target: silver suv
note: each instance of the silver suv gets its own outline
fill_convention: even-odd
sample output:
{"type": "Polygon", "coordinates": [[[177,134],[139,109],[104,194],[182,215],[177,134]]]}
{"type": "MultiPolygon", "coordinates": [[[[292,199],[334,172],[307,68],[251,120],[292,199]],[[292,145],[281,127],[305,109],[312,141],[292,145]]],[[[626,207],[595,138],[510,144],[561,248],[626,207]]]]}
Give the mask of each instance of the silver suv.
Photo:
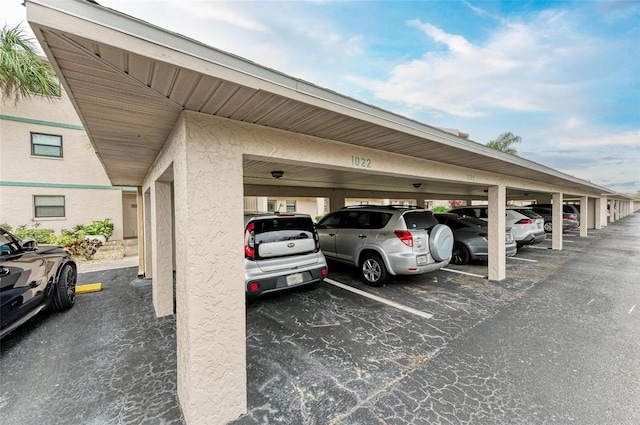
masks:
{"type": "Polygon", "coordinates": [[[302,286],[317,286],[326,276],[328,271],[326,260],[320,249],[319,239],[310,215],[300,214],[266,213],[268,214],[245,214],[245,233],[244,242],[245,264],[245,285],[247,297],[252,298],[264,294],[302,286]]]}
{"type": "Polygon", "coordinates": [[[388,206],[368,206],[346,207],[330,213],[319,221],[317,228],[323,253],[329,258],[357,266],[364,281],[371,286],[382,286],[388,279],[390,275],[407,275],[420,274],[440,269],[450,262],[454,238],[449,227],[439,224],[432,212],[424,209],[390,205],[388,206]]]}

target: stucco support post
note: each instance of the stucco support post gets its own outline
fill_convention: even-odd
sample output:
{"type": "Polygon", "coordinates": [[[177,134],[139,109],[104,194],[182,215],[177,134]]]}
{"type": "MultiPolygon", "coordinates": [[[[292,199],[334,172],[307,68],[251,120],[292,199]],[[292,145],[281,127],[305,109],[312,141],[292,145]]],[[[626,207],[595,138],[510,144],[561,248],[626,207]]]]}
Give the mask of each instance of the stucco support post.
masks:
{"type": "Polygon", "coordinates": [[[138,246],[138,277],[145,277],[145,234],[146,234],[144,226],[144,205],[142,187],[137,187],[137,193],[136,191],[137,198],[136,202],[137,208],[137,228],[138,240],[137,238],[138,246]]]}
{"type": "Polygon", "coordinates": [[[580,198],[580,237],[587,237],[588,233],[588,225],[590,217],[589,204],[589,198],[585,196],[580,198]]]}
{"type": "Polygon", "coordinates": [[[151,236],[152,232],[151,213],[151,190],[147,189],[143,195],[143,208],[145,228],[144,235],[145,253],[144,257],[145,265],[145,278],[152,279],[154,272],[152,262],[152,247],[151,236]]]}
{"type": "Polygon", "coordinates": [[[552,249],[557,250],[563,250],[563,193],[553,193],[552,198],[552,249]]]}
{"type": "Polygon", "coordinates": [[[238,140],[228,138],[221,134],[201,116],[187,113],[185,138],[174,158],[174,182],[176,237],[177,316],[176,320],[177,342],[177,392],[186,422],[190,425],[225,424],[246,412],[247,401],[246,386],[246,329],[243,243],[244,239],[243,206],[243,145],[238,140]]]}
{"type": "Polygon", "coordinates": [[[613,223],[617,220],[617,207],[618,209],[617,201],[615,200],[611,200],[610,203],[610,222],[613,223]]]}
{"type": "Polygon", "coordinates": [[[602,228],[602,220],[603,214],[602,209],[603,205],[602,198],[595,198],[594,213],[594,229],[599,230],[602,228]]]}
{"type": "Polygon", "coordinates": [[[156,315],[160,317],[173,314],[173,257],[171,183],[161,182],[155,182],[151,187],[151,199],[152,209],[151,213],[152,233],[152,267],[154,271],[152,290],[153,303],[156,315]]]}
{"type": "Polygon", "coordinates": [[[488,187],[488,230],[489,234],[488,247],[488,279],[499,281],[506,278],[506,264],[505,247],[506,225],[506,186],[502,185],[488,187]]]}
{"type": "Polygon", "coordinates": [[[329,194],[329,211],[334,211],[341,208],[345,206],[345,201],[346,193],[341,190],[337,190],[333,189],[329,194]]]}
{"type": "Polygon", "coordinates": [[[607,197],[601,197],[600,200],[601,208],[600,206],[601,218],[601,227],[606,227],[608,223],[608,219],[607,215],[608,209],[608,201],[607,197]]]}

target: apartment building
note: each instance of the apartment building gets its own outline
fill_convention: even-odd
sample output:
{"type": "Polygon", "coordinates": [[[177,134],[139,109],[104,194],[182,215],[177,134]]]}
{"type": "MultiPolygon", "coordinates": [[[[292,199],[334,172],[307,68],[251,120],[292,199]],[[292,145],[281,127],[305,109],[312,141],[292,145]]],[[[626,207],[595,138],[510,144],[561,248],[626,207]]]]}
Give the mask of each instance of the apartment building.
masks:
{"type": "Polygon", "coordinates": [[[61,98],[53,101],[38,97],[23,99],[17,103],[10,99],[0,105],[0,223],[6,223],[15,228],[19,226],[50,228],[57,232],[94,221],[109,218],[114,224],[113,240],[137,236],[137,211],[136,188],[112,186],[68,97],[64,93],[61,98]]]}

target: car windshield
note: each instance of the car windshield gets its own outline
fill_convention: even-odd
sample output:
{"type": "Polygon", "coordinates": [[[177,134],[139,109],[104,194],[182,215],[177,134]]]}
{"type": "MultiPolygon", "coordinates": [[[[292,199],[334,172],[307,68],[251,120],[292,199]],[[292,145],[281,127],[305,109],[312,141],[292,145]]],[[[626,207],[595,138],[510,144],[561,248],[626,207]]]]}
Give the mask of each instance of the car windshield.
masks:
{"type": "Polygon", "coordinates": [[[256,243],[284,241],[289,240],[314,238],[314,230],[312,221],[308,218],[304,217],[278,217],[276,218],[261,219],[254,221],[254,231],[256,243]]]}
{"type": "Polygon", "coordinates": [[[406,224],[407,229],[411,230],[414,229],[429,229],[433,227],[438,224],[437,220],[433,215],[433,214],[427,211],[414,211],[410,212],[406,212],[403,216],[406,224]]]}
{"type": "Polygon", "coordinates": [[[527,209],[517,209],[516,211],[530,218],[531,218],[535,219],[540,218],[539,214],[531,210],[527,209]]]}
{"type": "Polygon", "coordinates": [[[9,255],[17,253],[21,250],[21,241],[16,237],[12,235],[3,229],[0,229],[0,255],[9,255]]]}

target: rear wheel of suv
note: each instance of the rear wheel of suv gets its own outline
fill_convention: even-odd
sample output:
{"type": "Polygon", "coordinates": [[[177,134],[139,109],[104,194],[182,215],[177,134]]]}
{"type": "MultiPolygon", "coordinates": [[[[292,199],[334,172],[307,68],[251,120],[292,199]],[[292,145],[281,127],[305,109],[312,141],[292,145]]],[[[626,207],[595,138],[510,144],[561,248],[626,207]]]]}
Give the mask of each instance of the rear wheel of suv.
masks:
{"type": "Polygon", "coordinates": [[[360,265],[360,270],[362,278],[368,285],[376,287],[384,285],[388,279],[388,273],[384,264],[380,256],[374,253],[368,253],[363,255],[360,265]]]}

